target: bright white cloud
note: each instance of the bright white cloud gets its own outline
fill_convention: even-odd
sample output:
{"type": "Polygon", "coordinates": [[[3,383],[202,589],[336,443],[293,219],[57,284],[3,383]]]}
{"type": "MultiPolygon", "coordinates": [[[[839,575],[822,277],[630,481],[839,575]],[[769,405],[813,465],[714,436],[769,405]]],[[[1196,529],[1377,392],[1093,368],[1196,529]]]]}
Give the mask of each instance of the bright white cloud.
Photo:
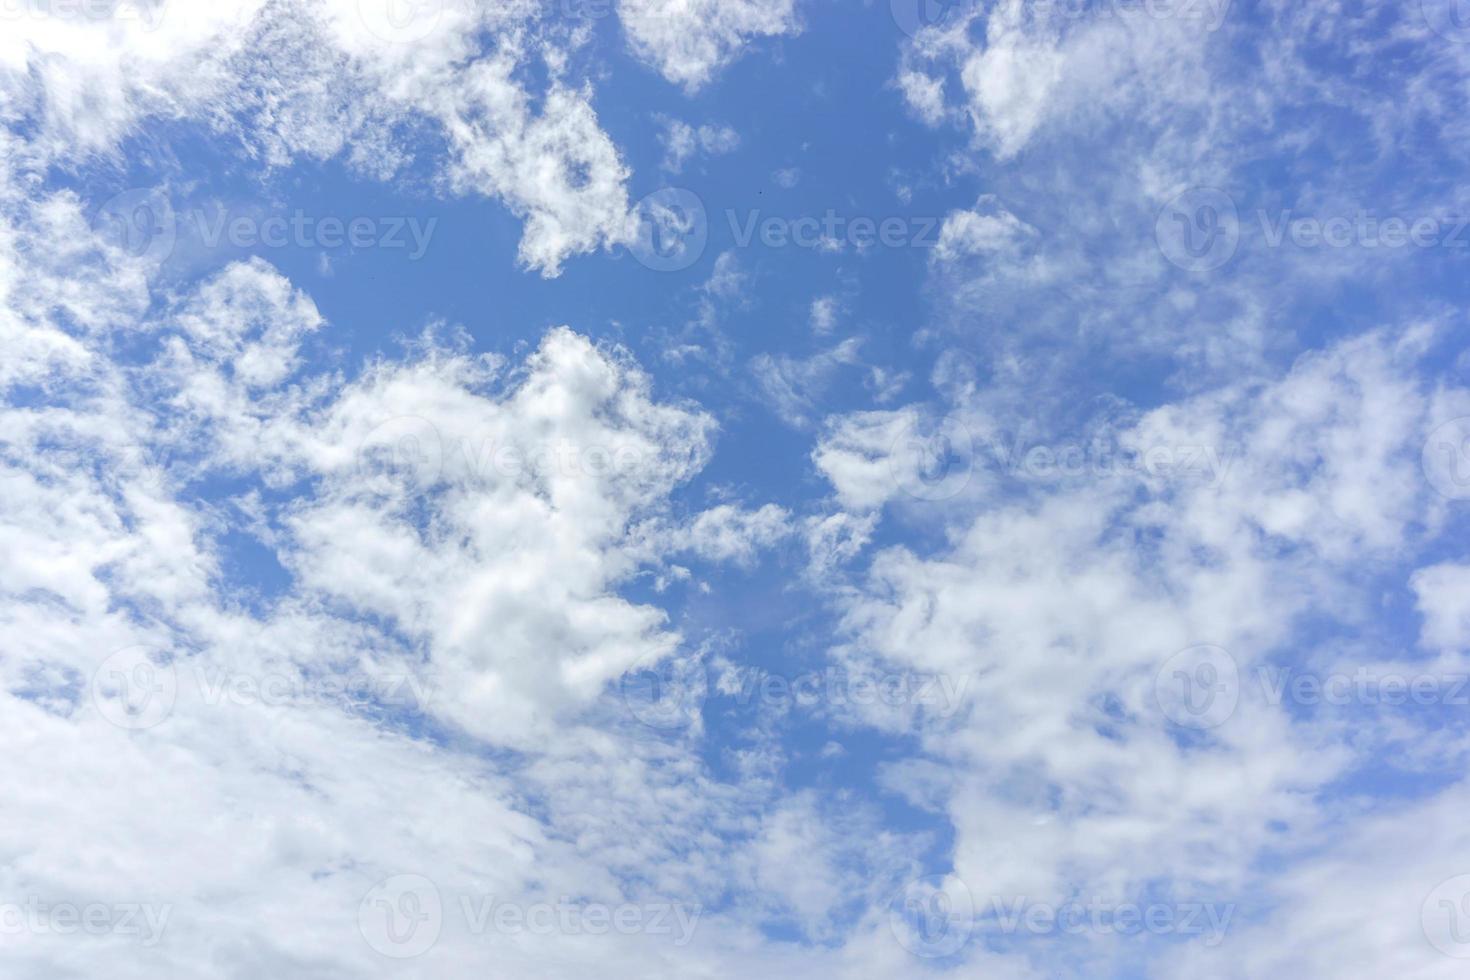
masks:
{"type": "Polygon", "coordinates": [[[618,0],[619,15],[633,51],[670,81],[692,94],[708,83],[720,69],[735,59],[752,40],[796,34],[800,29],[795,0],[618,0]]]}

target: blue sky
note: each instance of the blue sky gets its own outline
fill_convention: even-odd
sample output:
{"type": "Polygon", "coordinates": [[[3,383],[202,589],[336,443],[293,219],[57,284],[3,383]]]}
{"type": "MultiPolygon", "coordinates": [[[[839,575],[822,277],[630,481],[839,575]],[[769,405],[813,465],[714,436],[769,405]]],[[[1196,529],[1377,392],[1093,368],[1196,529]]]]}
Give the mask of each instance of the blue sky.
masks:
{"type": "Polygon", "coordinates": [[[1071,0],[516,0],[260,0],[231,4],[0,2],[0,454],[0,729],[12,802],[0,833],[0,955],[6,976],[558,977],[567,976],[1453,977],[1470,957],[1470,643],[1467,119],[1470,15],[1453,1],[1071,0]]]}

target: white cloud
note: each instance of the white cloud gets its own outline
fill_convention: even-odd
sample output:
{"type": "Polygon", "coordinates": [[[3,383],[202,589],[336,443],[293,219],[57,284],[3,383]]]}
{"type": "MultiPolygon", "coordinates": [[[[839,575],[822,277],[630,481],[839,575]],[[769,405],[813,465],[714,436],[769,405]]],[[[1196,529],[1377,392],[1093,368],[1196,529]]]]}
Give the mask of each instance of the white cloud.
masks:
{"type": "MultiPolygon", "coordinates": [[[[981,899],[1025,895],[1035,902],[1059,902],[1072,893],[1129,901],[1162,883],[1174,900],[1232,902],[1262,885],[1254,864],[1286,832],[1298,840],[1326,831],[1334,816],[1313,794],[1392,738],[1413,740],[1413,731],[1362,733],[1356,745],[1331,736],[1333,721],[1298,722],[1251,683],[1237,685],[1238,703],[1228,721],[1181,739],[1156,698],[1159,673],[1175,653],[1204,643],[1227,649],[1244,679],[1275,657],[1294,654],[1308,617],[1334,616],[1355,623],[1361,576],[1394,568],[1433,502],[1415,466],[1429,402],[1415,374],[1420,345],[1375,333],[1307,358],[1277,382],[1187,400],[1141,417],[1121,438],[1128,447],[1230,446],[1238,453],[1223,484],[1125,474],[1044,486],[1020,495],[985,476],[973,511],[943,510],[947,542],[926,558],[899,546],[880,550],[860,591],[835,590],[847,627],[834,657],[969,680],[961,710],[951,720],[919,710],[865,712],[869,724],[917,735],[941,769],[926,776],[926,796],[943,804],[956,829],[955,873],[981,899]]],[[[916,420],[912,410],[844,416],[830,422],[813,458],[845,508],[871,509],[897,496],[890,448],[916,420]]],[[[1414,579],[1429,614],[1425,642],[1459,638],[1459,630],[1433,612],[1438,583],[1431,574],[1414,579]]],[[[973,405],[960,404],[951,418],[973,418],[976,436],[985,434],[973,405]]],[[[1412,923],[1418,904],[1398,910],[1412,923]]],[[[1052,961],[1038,949],[1038,969],[1052,961]]]]}
{"type": "Polygon", "coordinates": [[[754,511],[746,511],[730,504],[723,504],[700,513],[687,530],[687,547],[708,560],[727,561],[750,565],[760,551],[769,548],[792,533],[790,514],[783,508],[770,503],[754,511]]]}
{"type": "Polygon", "coordinates": [[[1036,236],[1036,231],[1000,205],[993,196],[986,195],[974,209],[953,211],[944,218],[934,255],[939,261],[950,261],[958,258],[1012,250],[1027,239],[1036,236]]]}
{"type": "Polygon", "coordinates": [[[818,404],[841,369],[859,364],[858,353],[861,343],[855,338],[850,338],[832,348],[805,358],[763,354],[752,360],[751,368],[763,395],[784,421],[797,428],[811,424],[818,404]]]}
{"type": "Polygon", "coordinates": [[[1420,641],[1428,648],[1470,650],[1470,566],[1450,563],[1443,563],[1416,571],[1411,581],[1420,613],[1425,618],[1420,641]]]}
{"type": "Polygon", "coordinates": [[[731,153],[740,146],[740,135],[729,125],[702,124],[696,127],[680,120],[662,116],[663,131],[660,138],[664,146],[665,156],[661,165],[664,170],[673,174],[681,173],[689,160],[701,153],[708,156],[716,156],[731,153]]]}
{"type": "Polygon", "coordinates": [[[598,124],[590,89],[563,78],[566,49],[580,42],[539,21],[535,3],[476,5],[456,2],[419,7],[422,31],[411,17],[398,35],[373,0],[336,0],[324,6],[293,2],[220,5],[166,5],[153,28],[137,17],[85,18],[34,16],[10,19],[0,46],[0,87],[18,111],[33,115],[41,122],[26,158],[36,165],[118,153],[122,142],[149,118],[193,118],[239,139],[275,167],[300,157],[326,159],[345,154],[356,170],[386,180],[411,160],[424,125],[443,133],[451,154],[439,167],[450,190],[499,198],[526,223],[518,258],[529,268],[554,277],[568,257],[627,242],[632,234],[625,184],[628,173],[615,146],[598,124]],[[524,69],[539,60],[549,67],[545,91],[525,88],[524,69]],[[489,37],[489,52],[477,52],[482,34],[489,37]]]}
{"type": "Polygon", "coordinates": [[[835,327],[840,309],[840,302],[835,296],[820,296],[812,302],[810,309],[810,322],[812,330],[816,333],[822,335],[831,333],[835,327]]]}
{"type": "Polygon", "coordinates": [[[735,59],[752,39],[798,34],[800,27],[794,0],[619,0],[619,15],[634,53],[659,71],[665,78],[692,94],[709,82],[716,72],[735,59]]]}

